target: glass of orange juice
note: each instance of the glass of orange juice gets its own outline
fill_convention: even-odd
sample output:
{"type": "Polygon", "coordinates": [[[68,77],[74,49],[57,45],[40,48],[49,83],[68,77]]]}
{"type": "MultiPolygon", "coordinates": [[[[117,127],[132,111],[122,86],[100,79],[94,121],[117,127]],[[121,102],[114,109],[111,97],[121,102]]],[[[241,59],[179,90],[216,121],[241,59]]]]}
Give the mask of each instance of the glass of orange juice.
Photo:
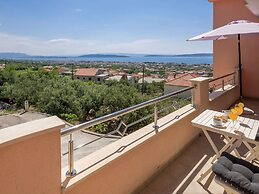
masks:
{"type": "Polygon", "coordinates": [[[234,128],[234,123],[237,119],[238,117],[238,113],[235,109],[231,109],[228,113],[229,118],[232,120],[232,128],[234,128]]]}
{"type": "Polygon", "coordinates": [[[244,108],[244,104],[243,103],[239,103],[237,104],[236,104],[234,109],[237,111],[238,116],[241,116],[239,115],[243,114],[244,108]]]}

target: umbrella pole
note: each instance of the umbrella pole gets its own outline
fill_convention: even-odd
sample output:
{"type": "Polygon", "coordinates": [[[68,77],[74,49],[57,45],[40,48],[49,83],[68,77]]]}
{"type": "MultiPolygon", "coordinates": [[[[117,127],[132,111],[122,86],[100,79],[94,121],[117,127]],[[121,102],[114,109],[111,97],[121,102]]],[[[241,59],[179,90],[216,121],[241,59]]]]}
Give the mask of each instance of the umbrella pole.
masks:
{"type": "Polygon", "coordinates": [[[239,61],[239,76],[240,90],[240,98],[244,97],[243,96],[242,91],[242,68],[241,53],[241,43],[240,38],[241,40],[240,35],[239,33],[238,35],[238,47],[239,61]]]}

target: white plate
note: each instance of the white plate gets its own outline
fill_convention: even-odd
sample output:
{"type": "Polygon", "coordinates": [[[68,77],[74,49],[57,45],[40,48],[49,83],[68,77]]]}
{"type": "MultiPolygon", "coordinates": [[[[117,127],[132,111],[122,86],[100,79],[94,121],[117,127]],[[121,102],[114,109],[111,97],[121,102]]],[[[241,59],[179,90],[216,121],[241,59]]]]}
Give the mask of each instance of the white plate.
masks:
{"type": "Polygon", "coordinates": [[[217,128],[226,129],[226,126],[222,125],[217,125],[211,124],[212,127],[217,128]]]}

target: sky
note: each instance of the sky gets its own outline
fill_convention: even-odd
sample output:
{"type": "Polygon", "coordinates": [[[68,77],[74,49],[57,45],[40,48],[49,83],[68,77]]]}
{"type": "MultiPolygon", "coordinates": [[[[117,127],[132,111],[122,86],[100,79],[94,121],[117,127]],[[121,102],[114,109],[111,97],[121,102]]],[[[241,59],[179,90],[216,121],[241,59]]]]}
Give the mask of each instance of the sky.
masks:
{"type": "Polygon", "coordinates": [[[46,0],[42,1],[32,0],[1,0],[0,5],[1,9],[0,14],[0,52],[17,52],[35,55],[72,55],[102,53],[125,53],[148,54],[179,54],[208,52],[212,52],[212,42],[186,42],[187,39],[212,29],[212,4],[205,0],[113,0],[46,0]]]}

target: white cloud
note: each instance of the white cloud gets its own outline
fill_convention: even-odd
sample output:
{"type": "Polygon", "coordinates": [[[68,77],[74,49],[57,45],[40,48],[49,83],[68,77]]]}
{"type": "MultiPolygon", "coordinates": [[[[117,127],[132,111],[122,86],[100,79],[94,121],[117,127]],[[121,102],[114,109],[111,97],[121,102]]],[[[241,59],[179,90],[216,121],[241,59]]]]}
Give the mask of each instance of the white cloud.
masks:
{"type": "Polygon", "coordinates": [[[0,52],[20,52],[29,54],[34,55],[75,55],[93,53],[135,53],[158,54],[167,54],[182,53],[205,52],[211,52],[206,48],[208,48],[208,44],[205,45],[201,43],[200,44],[188,43],[183,40],[171,40],[149,39],[140,39],[132,41],[122,42],[117,43],[111,42],[105,42],[93,40],[85,40],[64,38],[60,38],[48,40],[38,39],[34,38],[17,36],[8,34],[0,33],[0,52]]]}
{"type": "Polygon", "coordinates": [[[61,38],[59,39],[53,39],[46,42],[53,43],[68,43],[72,41],[69,39],[61,38]]]}
{"type": "Polygon", "coordinates": [[[83,10],[79,8],[74,9],[75,12],[82,12],[83,10]]]}

